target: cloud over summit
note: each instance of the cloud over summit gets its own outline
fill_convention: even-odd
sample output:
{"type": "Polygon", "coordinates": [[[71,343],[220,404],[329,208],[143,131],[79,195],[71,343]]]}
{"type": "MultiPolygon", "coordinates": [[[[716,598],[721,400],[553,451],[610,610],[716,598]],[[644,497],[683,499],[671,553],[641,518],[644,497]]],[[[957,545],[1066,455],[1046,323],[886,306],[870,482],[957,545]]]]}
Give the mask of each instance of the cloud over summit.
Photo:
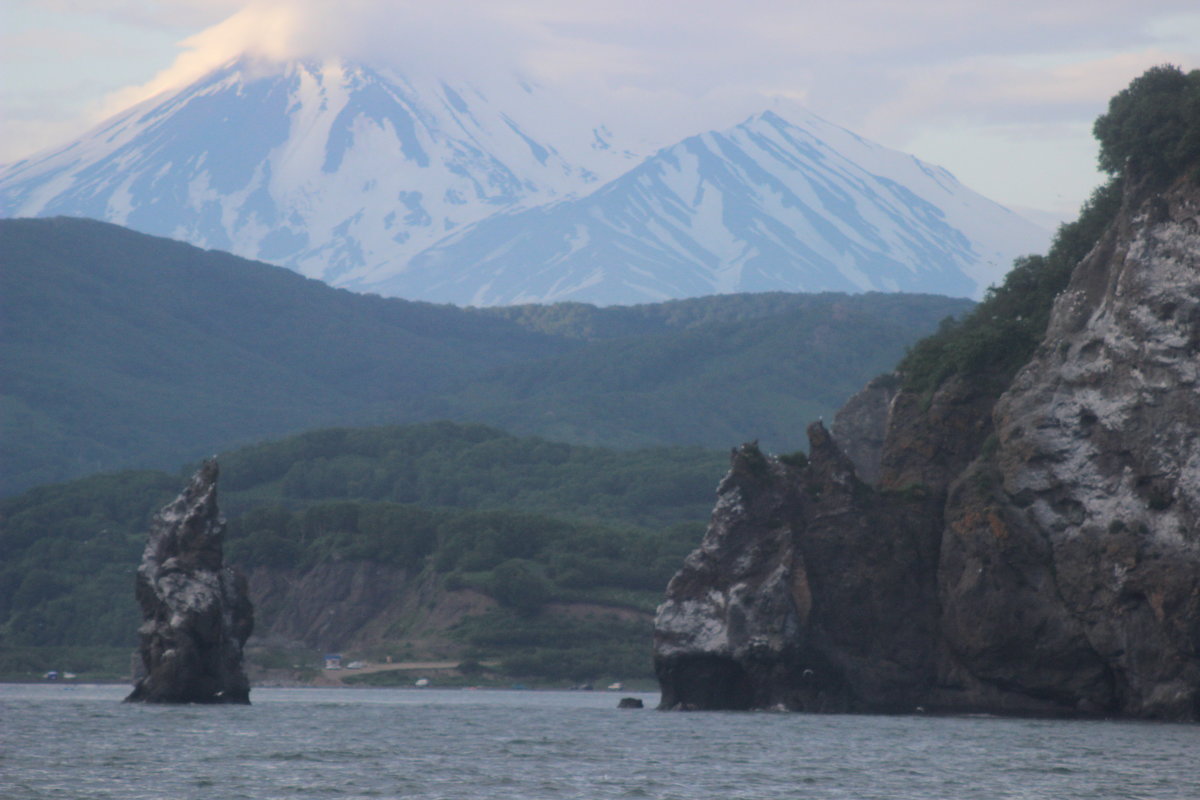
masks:
{"type": "Polygon", "coordinates": [[[426,2],[367,0],[343,0],[336,4],[314,0],[256,0],[243,4],[224,19],[179,42],[180,52],[174,63],[145,84],[123,90],[112,99],[111,106],[127,105],[188,83],[242,55],[275,62],[306,58],[343,58],[455,78],[487,74],[495,69],[516,70],[522,67],[522,54],[538,47],[540,26],[495,13],[501,7],[464,0],[441,0],[435,7],[426,2]]]}

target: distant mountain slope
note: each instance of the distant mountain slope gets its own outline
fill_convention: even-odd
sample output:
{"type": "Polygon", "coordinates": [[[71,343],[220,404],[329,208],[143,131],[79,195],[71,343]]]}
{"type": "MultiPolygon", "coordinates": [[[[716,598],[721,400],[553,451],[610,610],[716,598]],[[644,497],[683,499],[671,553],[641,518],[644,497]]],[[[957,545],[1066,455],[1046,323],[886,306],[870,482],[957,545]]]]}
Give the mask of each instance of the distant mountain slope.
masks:
{"type": "Polygon", "coordinates": [[[281,269],[92,221],[58,218],[0,221],[0,376],[4,430],[0,468],[4,491],[121,466],[163,466],[238,443],[319,426],[428,417],[427,399],[507,360],[533,358],[564,351],[564,345],[509,322],[455,309],[356,295],[281,269]]]}
{"type": "Polygon", "coordinates": [[[794,291],[901,291],[973,296],[1005,274],[1016,256],[1043,249],[1048,237],[1043,230],[959,184],[949,172],[871,143],[808,114],[799,127],[768,111],[730,130],[695,136],[664,150],[588,196],[490,216],[416,256],[404,272],[370,287],[382,293],[477,305],[566,300],[608,304],[644,302],[725,292],[794,291]]]}
{"type": "Polygon", "coordinates": [[[775,291],[907,291],[975,297],[1006,272],[1015,256],[1044,249],[1049,234],[962,186],[946,171],[867,141],[798,108],[762,113],[729,130],[700,133],[645,157],[652,147],[626,145],[577,99],[502,74],[453,85],[433,74],[405,73],[342,60],[273,63],[241,57],[187,86],[129,108],[71,143],[0,168],[0,217],[85,216],[281,265],[336,286],[414,299],[482,305],[573,300],[600,304],[649,302],[719,293],[775,291]]]}
{"type": "Polygon", "coordinates": [[[722,296],[635,307],[646,311],[638,323],[646,326],[678,309],[677,322],[699,313],[704,321],[637,336],[596,339],[585,349],[541,360],[504,365],[445,399],[455,418],[482,419],[509,429],[594,444],[635,446],[648,440],[722,447],[755,438],[774,451],[793,450],[803,446],[802,432],[809,421],[832,413],[873,376],[889,370],[915,331],[968,307],[966,302],[937,296],[877,294],[763,295],[722,296]],[[732,312],[742,304],[762,309],[780,301],[771,314],[740,316],[732,312]]]}
{"type": "Polygon", "coordinates": [[[763,295],[704,298],[636,308],[604,309],[575,305],[478,311],[352,294],[277,268],[88,220],[56,219],[0,220],[0,491],[4,493],[105,469],[172,465],[242,443],[318,427],[450,418],[491,423],[579,442],[631,445],[686,443],[722,448],[758,437],[769,447],[795,449],[808,416],[828,413],[939,320],[968,308],[969,302],[926,296],[763,295]]]}

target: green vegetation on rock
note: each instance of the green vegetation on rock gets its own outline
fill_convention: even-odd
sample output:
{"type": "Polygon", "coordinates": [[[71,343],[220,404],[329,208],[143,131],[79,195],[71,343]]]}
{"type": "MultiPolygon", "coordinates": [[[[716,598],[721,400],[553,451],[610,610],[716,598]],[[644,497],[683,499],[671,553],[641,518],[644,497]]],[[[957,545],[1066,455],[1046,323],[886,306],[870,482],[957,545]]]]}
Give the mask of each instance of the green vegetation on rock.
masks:
{"type": "Polygon", "coordinates": [[[1120,210],[1124,192],[1132,187],[1144,190],[1200,162],[1200,69],[1186,74],[1174,66],[1161,66],[1150,69],[1110,100],[1108,112],[1097,119],[1093,129],[1100,146],[1100,167],[1112,177],[1093,192],[1075,221],[1061,225],[1046,255],[1030,255],[1017,260],[1001,285],[990,288],[981,303],[961,320],[946,319],[936,333],[916,343],[899,364],[907,388],[928,393],[954,374],[972,379],[998,394],[1008,385],[1018,369],[1027,362],[1044,335],[1054,299],[1066,286],[1073,270],[1099,240],[1120,210]]]}
{"type": "Polygon", "coordinates": [[[1150,69],[1111,99],[1107,111],[1095,121],[1093,132],[1100,145],[1099,162],[1101,169],[1111,175],[1131,174],[1134,178],[1149,177],[1160,181],[1180,174],[1200,161],[1200,69],[1185,73],[1173,65],[1162,65],[1150,69]]]}
{"type": "Polygon", "coordinates": [[[960,320],[946,318],[935,333],[916,343],[898,364],[907,389],[924,392],[931,391],[953,375],[966,376],[987,386],[997,394],[1010,383],[1017,370],[1027,362],[1044,335],[1054,299],[1066,285],[1075,266],[1091,249],[1119,210],[1121,199],[1121,182],[1111,180],[1095,190],[1083,208],[1077,220],[1061,225],[1047,254],[1026,256],[1018,259],[1001,284],[989,288],[980,304],[960,320]]]}

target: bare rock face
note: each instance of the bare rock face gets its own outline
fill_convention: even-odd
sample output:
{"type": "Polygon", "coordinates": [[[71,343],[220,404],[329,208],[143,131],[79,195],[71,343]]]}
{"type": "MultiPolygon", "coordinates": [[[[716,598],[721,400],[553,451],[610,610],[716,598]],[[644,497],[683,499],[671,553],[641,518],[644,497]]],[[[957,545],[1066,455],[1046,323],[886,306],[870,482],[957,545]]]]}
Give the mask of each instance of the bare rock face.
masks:
{"type": "Polygon", "coordinates": [[[878,482],[881,472],[881,463],[888,427],[891,406],[899,391],[901,380],[900,376],[894,373],[879,376],[870,381],[867,386],[845,403],[835,416],[832,432],[840,448],[851,460],[860,479],[871,484],[878,482]]]}
{"type": "Polygon", "coordinates": [[[247,596],[246,580],[239,572],[223,564],[224,523],[217,508],[217,462],[210,460],[204,464],[178,498],[155,515],[137,577],[137,598],[145,620],[139,629],[139,653],[144,673],[127,699],[131,702],[180,703],[249,703],[249,684],[243,668],[243,647],[253,628],[253,611],[247,596]]]}
{"type": "Polygon", "coordinates": [[[1171,719],[1200,719],[1200,236],[1200,198],[1194,187],[1183,184],[1128,211],[1076,271],[1057,301],[1044,344],[997,403],[994,416],[998,447],[994,457],[977,465],[948,502],[939,589],[946,609],[943,627],[949,645],[971,672],[990,681],[1014,682],[1030,692],[1082,710],[1171,719]],[[1022,652],[1021,660],[1004,658],[1006,652],[1022,652]]]}
{"type": "Polygon", "coordinates": [[[883,451],[880,457],[879,485],[892,490],[919,489],[943,496],[950,485],[975,458],[992,430],[991,413],[995,400],[985,389],[956,375],[947,380],[927,398],[910,391],[900,391],[892,402],[883,451]]]}
{"type": "Polygon", "coordinates": [[[798,688],[794,679],[805,669],[796,643],[812,606],[803,570],[796,572],[797,554],[790,524],[797,499],[793,469],[775,459],[767,460],[753,443],[732,451],[730,470],[718,488],[718,501],[701,547],[688,556],[681,571],[670,582],[665,603],[658,608],[655,635],[655,667],[663,690],[662,705],[668,708],[734,709],[774,706],[798,688]]]}
{"type": "Polygon", "coordinates": [[[870,387],[835,424],[856,457],[852,461],[819,425],[811,427],[809,464],[785,464],[748,446],[736,450],[707,534],[670,584],[656,621],[655,662],[666,708],[765,708],[852,711],[950,711],[1200,720],[1200,185],[1185,178],[1153,196],[1131,188],[1116,222],[1079,266],[1054,306],[1044,343],[1001,395],[953,377],[928,397],[870,387]],[[887,408],[882,450],[874,426],[887,408]],[[854,464],[879,478],[862,484],[854,464]]]}

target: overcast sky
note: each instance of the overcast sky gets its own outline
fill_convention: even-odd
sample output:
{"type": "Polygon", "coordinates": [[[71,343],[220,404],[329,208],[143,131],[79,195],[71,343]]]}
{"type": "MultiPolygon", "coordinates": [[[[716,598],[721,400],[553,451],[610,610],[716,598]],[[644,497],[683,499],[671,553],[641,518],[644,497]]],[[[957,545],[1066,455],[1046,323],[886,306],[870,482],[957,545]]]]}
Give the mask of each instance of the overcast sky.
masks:
{"type": "Polygon", "coordinates": [[[735,0],[267,0],[4,0],[0,31],[0,163],[67,141],[121,106],[196,76],[248,48],[273,56],[335,55],[392,60],[466,77],[481,70],[508,69],[576,89],[606,115],[612,126],[664,139],[729,125],[782,97],[869,138],[946,167],[975,190],[1020,210],[1039,209],[1069,219],[1099,180],[1090,126],[1112,95],[1151,65],[1171,62],[1188,70],[1200,67],[1200,4],[1192,0],[735,0]]]}

